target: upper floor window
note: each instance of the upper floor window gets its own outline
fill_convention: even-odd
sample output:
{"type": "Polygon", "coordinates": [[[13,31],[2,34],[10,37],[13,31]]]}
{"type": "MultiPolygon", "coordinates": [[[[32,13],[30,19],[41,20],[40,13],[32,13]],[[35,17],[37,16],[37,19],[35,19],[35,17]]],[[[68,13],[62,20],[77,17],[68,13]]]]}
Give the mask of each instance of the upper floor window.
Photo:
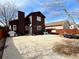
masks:
{"type": "Polygon", "coordinates": [[[15,25],[13,25],[13,31],[16,31],[17,30],[17,26],[15,25]]]}
{"type": "Polygon", "coordinates": [[[37,21],[41,21],[41,17],[37,16],[37,21]]]}

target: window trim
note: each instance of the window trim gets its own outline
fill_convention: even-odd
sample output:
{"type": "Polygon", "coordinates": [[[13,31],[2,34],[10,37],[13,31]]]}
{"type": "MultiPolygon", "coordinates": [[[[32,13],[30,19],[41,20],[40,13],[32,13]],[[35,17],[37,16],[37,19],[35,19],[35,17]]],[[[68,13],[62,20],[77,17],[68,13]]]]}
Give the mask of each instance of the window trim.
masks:
{"type": "Polygon", "coordinates": [[[29,17],[31,23],[32,25],[32,16],[29,17]]]}
{"type": "Polygon", "coordinates": [[[9,28],[11,31],[12,28],[10,24],[9,28]]]}
{"type": "Polygon", "coordinates": [[[17,25],[13,25],[13,31],[16,31],[17,29],[17,25]]]}
{"type": "Polygon", "coordinates": [[[41,17],[39,16],[37,16],[37,21],[40,21],[41,23],[41,17]]]}

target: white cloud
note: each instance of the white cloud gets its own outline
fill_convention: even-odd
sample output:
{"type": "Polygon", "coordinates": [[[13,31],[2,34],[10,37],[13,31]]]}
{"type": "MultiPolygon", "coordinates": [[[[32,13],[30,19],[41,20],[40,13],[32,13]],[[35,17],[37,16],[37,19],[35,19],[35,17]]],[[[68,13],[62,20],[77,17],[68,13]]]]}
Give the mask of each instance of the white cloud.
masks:
{"type": "Polygon", "coordinates": [[[58,19],[54,20],[54,22],[61,21],[68,20],[66,19],[58,19]]]}
{"type": "Polygon", "coordinates": [[[29,3],[29,0],[5,0],[7,1],[3,0],[0,0],[0,4],[3,4],[7,2],[13,3],[18,7],[23,7],[24,5],[29,3]]]}

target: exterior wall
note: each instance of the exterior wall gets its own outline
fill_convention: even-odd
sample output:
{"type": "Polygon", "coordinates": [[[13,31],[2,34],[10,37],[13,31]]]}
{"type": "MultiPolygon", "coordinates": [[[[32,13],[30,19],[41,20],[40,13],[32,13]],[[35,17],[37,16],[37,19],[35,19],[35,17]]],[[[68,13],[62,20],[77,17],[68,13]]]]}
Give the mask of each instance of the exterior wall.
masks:
{"type": "Polygon", "coordinates": [[[52,27],[46,27],[46,29],[64,29],[63,26],[54,26],[52,27]]]}
{"type": "Polygon", "coordinates": [[[62,29],[67,30],[68,30],[70,25],[69,21],[64,21],[62,22],[57,22],[49,24],[53,26],[46,26],[45,30],[46,29],[48,31],[50,32],[48,33],[54,33],[58,34],[60,31],[62,34],[63,32],[63,30],[62,30],[62,32],[59,30],[62,29]]]}
{"type": "Polygon", "coordinates": [[[30,20],[29,29],[29,34],[33,34],[33,32],[32,27],[33,29],[32,23],[33,19],[32,21],[33,17],[34,16],[30,15],[29,20],[30,20]]]}
{"type": "Polygon", "coordinates": [[[33,14],[32,17],[33,21],[32,19],[32,30],[33,34],[39,34],[39,30],[38,32],[37,27],[38,26],[40,25],[42,28],[43,31],[45,28],[45,24],[44,26],[45,22],[44,24],[45,20],[44,22],[44,17],[41,16],[43,15],[36,13],[38,14],[33,14]],[[41,17],[41,21],[37,21],[37,16],[41,17]]]}
{"type": "Polygon", "coordinates": [[[24,34],[25,30],[25,16],[24,12],[19,11],[18,14],[18,34],[24,34]]]}
{"type": "Polygon", "coordinates": [[[13,30],[13,25],[17,25],[15,26],[17,27],[15,32],[18,32],[18,21],[16,20],[11,22],[10,21],[11,30],[13,30]]]}
{"type": "MultiPolygon", "coordinates": [[[[56,32],[52,32],[53,29],[46,29],[47,32],[51,34],[56,34],[56,32]]],[[[55,29],[55,31],[56,31],[56,30],[55,29]]]]}
{"type": "Polygon", "coordinates": [[[48,33],[53,34],[58,34],[56,30],[57,29],[64,29],[64,27],[62,26],[53,26],[51,27],[52,26],[44,28],[46,29],[48,33]]]}
{"type": "Polygon", "coordinates": [[[25,18],[25,26],[28,26],[27,30],[28,29],[27,31],[25,27],[25,34],[29,34],[29,29],[30,19],[29,18],[25,18]]]}
{"type": "Polygon", "coordinates": [[[9,31],[6,29],[0,29],[0,41],[2,38],[6,38],[7,37],[7,33],[9,31]]]}
{"type": "Polygon", "coordinates": [[[44,18],[45,18],[42,14],[38,12],[30,14],[28,14],[30,15],[25,18],[24,15],[25,17],[24,12],[19,11],[18,14],[18,19],[16,21],[12,20],[14,21],[10,21],[10,24],[13,31],[13,25],[17,25],[17,32],[16,30],[17,34],[27,34],[28,33],[29,35],[30,31],[32,31],[32,34],[39,34],[39,31],[37,31],[37,26],[39,26],[39,24],[42,28],[43,31],[45,29],[45,25],[44,21],[45,23],[44,18]],[[32,26],[30,27],[31,22],[29,17],[32,16],[32,26]],[[37,21],[37,16],[41,17],[41,21],[37,21]],[[26,30],[25,26],[28,26],[28,30],[26,30]],[[32,28],[33,29],[31,29],[31,28],[32,28]]]}

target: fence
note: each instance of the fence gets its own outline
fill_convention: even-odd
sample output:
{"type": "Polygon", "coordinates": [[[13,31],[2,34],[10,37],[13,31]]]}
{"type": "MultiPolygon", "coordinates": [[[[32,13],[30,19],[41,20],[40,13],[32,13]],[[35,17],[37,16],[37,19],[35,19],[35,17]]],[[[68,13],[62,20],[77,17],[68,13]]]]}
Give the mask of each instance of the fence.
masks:
{"type": "Polygon", "coordinates": [[[79,30],[75,29],[55,29],[57,30],[53,29],[48,29],[48,31],[47,29],[48,33],[53,34],[53,33],[63,35],[64,33],[73,34],[79,34],[79,30]],[[57,32],[52,32],[52,30],[56,31],[57,32]]]}
{"type": "Polygon", "coordinates": [[[57,32],[56,33],[60,34],[61,35],[65,34],[63,33],[74,34],[79,34],[79,30],[75,29],[59,29],[55,31],[57,32]]]}
{"type": "Polygon", "coordinates": [[[0,39],[6,37],[7,35],[7,30],[5,29],[0,29],[0,39]]]}

